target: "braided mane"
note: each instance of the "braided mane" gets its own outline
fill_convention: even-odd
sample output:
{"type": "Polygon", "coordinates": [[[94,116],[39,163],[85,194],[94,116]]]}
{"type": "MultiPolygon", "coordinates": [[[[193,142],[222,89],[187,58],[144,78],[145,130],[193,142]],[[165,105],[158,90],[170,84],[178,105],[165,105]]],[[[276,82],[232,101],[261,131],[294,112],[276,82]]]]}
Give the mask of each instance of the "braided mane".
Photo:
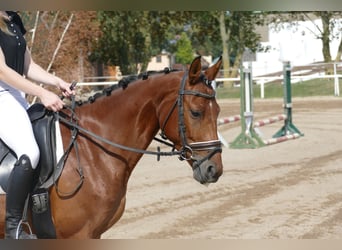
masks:
{"type": "Polygon", "coordinates": [[[175,69],[171,69],[167,67],[163,69],[165,70],[155,71],[148,71],[141,73],[138,75],[130,75],[125,77],[120,80],[119,80],[118,84],[114,84],[110,86],[105,88],[100,92],[98,92],[88,98],[87,100],[83,101],[81,100],[77,102],[77,105],[82,105],[86,103],[92,103],[96,101],[99,97],[106,96],[110,96],[113,91],[121,88],[123,89],[127,88],[129,84],[136,81],[140,79],[144,80],[148,79],[149,76],[163,73],[167,74],[171,72],[179,71],[181,70],[175,69]]]}

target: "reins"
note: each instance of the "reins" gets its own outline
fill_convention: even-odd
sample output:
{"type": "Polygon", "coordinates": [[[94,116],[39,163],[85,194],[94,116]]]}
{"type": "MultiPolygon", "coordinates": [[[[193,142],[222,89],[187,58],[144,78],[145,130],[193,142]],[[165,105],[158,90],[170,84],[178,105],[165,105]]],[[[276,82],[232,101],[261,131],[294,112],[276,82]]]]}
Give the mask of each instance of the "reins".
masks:
{"type": "Polygon", "coordinates": [[[91,131],[84,128],[78,125],[74,122],[71,122],[68,120],[59,115],[58,114],[58,119],[63,123],[71,127],[72,128],[79,130],[78,131],[88,135],[102,142],[114,147],[133,152],[138,153],[144,154],[157,155],[158,162],[160,160],[160,156],[171,156],[178,155],[181,153],[178,151],[174,151],[166,152],[160,151],[160,150],[159,146],[157,151],[150,151],[136,148],[130,147],[120,144],[113,142],[103,137],[96,134],[91,131]]]}
{"type": "MultiPolygon", "coordinates": [[[[72,103],[71,107],[66,107],[71,113],[71,117],[62,111],[55,113],[55,118],[59,121],[70,127],[72,131],[71,136],[71,140],[64,154],[59,161],[56,167],[59,174],[53,176],[51,182],[56,185],[56,190],[61,193],[58,189],[56,181],[63,168],[65,161],[73,146],[75,146],[76,155],[78,163],[77,171],[80,176],[80,181],[73,192],[63,194],[69,196],[70,196],[76,193],[83,183],[84,177],[79,157],[77,142],[77,136],[82,133],[110,146],[124,150],[142,154],[156,155],[159,162],[161,156],[170,156],[179,155],[180,160],[193,160],[193,169],[197,168],[205,161],[211,158],[214,154],[222,152],[221,143],[219,140],[214,140],[201,142],[189,143],[187,142],[186,133],[186,127],[184,121],[184,115],[183,100],[185,95],[191,95],[208,99],[212,99],[215,98],[215,90],[213,94],[208,94],[197,91],[185,90],[185,86],[187,77],[187,72],[185,72],[182,79],[180,89],[178,95],[161,128],[161,136],[163,140],[156,137],[153,139],[168,146],[172,147],[172,151],[161,151],[159,146],[157,147],[157,151],[152,151],[126,146],[109,140],[93,132],[78,125],[75,115],[75,96],[72,97],[72,103]],[[168,142],[164,130],[167,123],[172,113],[178,106],[178,125],[182,144],[182,148],[180,150],[176,150],[174,144],[168,142]],[[210,151],[206,156],[200,159],[193,157],[193,151],[210,151]]],[[[210,81],[203,75],[202,80],[206,85],[210,85],[210,81]]]]}

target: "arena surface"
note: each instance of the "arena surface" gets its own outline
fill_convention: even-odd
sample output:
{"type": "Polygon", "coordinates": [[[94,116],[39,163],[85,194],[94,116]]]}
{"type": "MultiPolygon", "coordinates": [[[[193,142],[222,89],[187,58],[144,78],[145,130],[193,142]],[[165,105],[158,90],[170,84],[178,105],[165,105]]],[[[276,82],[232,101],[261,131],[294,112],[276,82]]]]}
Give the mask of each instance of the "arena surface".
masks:
{"type": "MultiPolygon", "coordinates": [[[[327,97],[293,98],[293,122],[304,135],[298,139],[256,149],[239,149],[223,148],[224,173],[218,182],[207,187],[199,184],[192,177],[192,169],[185,163],[179,161],[177,157],[164,157],[158,162],[155,156],[145,155],[135,169],[129,181],[126,210],[121,220],[103,235],[103,239],[340,239],[342,234],[342,97],[327,97]]],[[[266,118],[283,113],[282,99],[266,100],[254,100],[255,120],[266,118]]],[[[239,114],[240,100],[218,100],[221,107],[220,118],[239,114]]],[[[241,130],[238,122],[219,126],[220,134],[229,142],[235,139],[241,130]]],[[[279,122],[260,128],[265,138],[269,138],[282,127],[283,122],[279,122]]],[[[150,149],[155,149],[153,142],[150,149]]]]}

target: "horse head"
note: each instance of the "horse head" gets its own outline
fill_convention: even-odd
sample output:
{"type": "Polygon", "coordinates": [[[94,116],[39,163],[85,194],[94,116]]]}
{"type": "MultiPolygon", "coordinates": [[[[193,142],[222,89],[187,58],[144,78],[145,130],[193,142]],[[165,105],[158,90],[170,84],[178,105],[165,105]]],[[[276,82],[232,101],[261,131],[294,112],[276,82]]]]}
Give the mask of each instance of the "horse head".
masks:
{"type": "Polygon", "coordinates": [[[221,143],[218,139],[217,128],[217,120],[220,109],[215,97],[215,91],[211,84],[214,81],[222,63],[222,58],[220,57],[215,64],[202,72],[201,58],[199,57],[194,59],[189,68],[179,80],[181,85],[179,90],[177,99],[168,115],[164,115],[161,124],[162,135],[170,140],[174,143],[175,147],[180,153],[180,159],[185,160],[192,166],[194,179],[203,184],[216,182],[222,174],[223,167],[222,163],[221,154],[222,150],[221,143]]]}

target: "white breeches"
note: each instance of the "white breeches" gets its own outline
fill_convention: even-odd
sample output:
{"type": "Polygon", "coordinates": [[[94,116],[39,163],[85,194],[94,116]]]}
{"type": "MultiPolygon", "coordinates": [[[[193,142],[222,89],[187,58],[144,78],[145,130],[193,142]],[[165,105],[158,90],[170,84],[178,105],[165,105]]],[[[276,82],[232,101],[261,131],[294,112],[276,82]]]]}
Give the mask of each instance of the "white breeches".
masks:
{"type": "Polygon", "coordinates": [[[39,160],[40,154],[38,146],[34,136],[32,126],[30,120],[26,111],[25,107],[18,102],[9,92],[0,92],[0,136],[1,140],[15,152],[18,158],[25,154],[30,158],[33,169],[37,167],[39,160]]]}

